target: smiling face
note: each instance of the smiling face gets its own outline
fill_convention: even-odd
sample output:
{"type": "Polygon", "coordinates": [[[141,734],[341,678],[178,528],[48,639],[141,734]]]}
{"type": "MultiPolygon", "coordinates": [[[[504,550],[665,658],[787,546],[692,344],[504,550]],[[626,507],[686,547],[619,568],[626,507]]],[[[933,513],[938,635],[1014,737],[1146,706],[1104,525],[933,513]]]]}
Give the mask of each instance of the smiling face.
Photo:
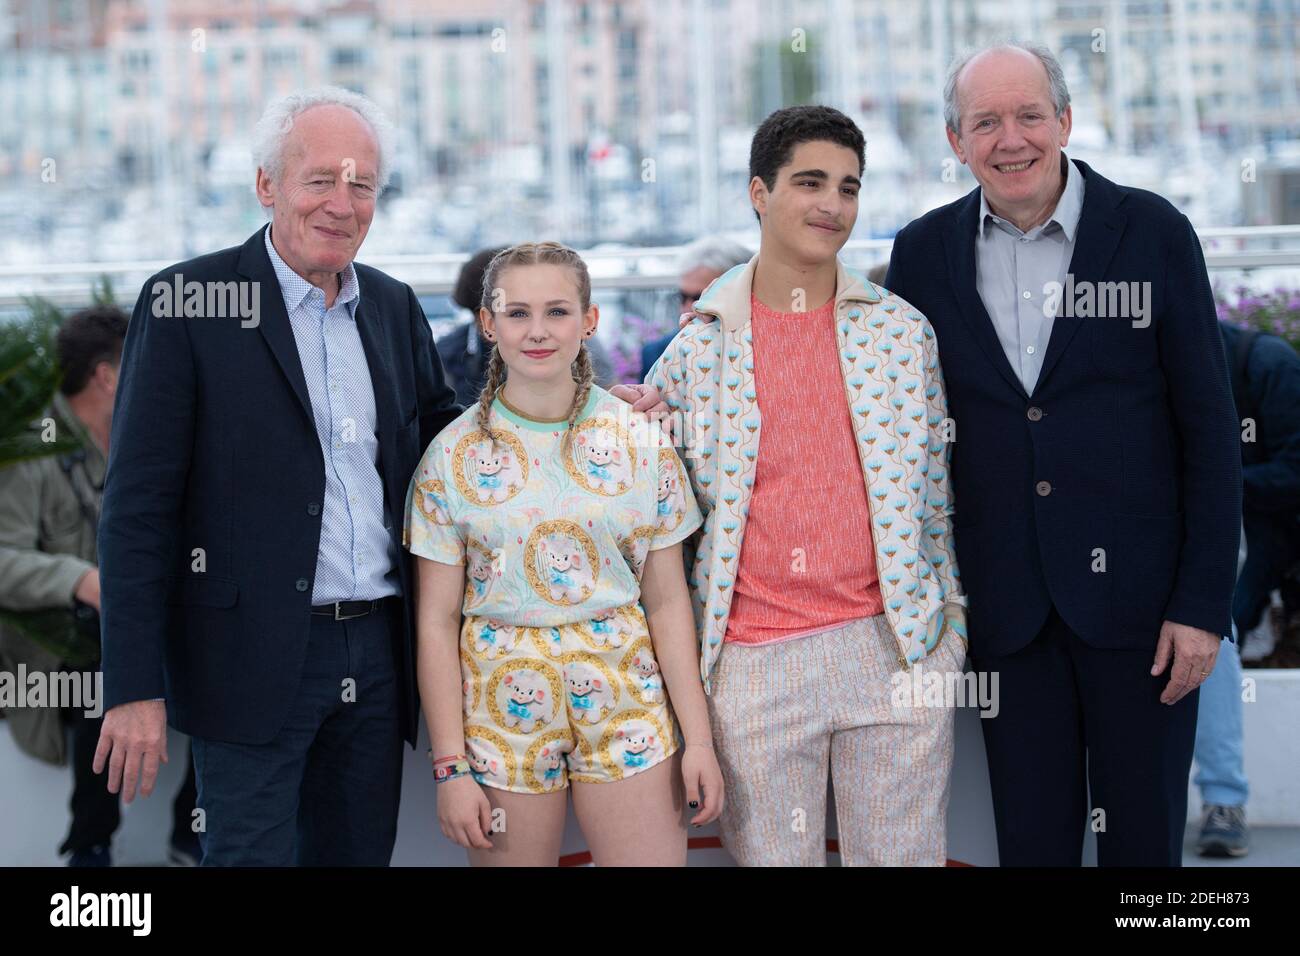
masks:
{"type": "Polygon", "coordinates": [[[476,549],[470,548],[468,551],[469,575],[476,580],[483,581],[488,579],[491,570],[490,559],[479,553],[476,549]]]}
{"type": "Polygon", "coordinates": [[[494,457],[486,452],[481,452],[476,459],[476,466],[479,474],[489,476],[494,475],[500,472],[502,468],[502,460],[500,455],[494,457]]]}
{"type": "Polygon", "coordinates": [[[562,572],[579,565],[575,555],[560,548],[544,543],[542,549],[543,553],[551,568],[562,572]]]}
{"type": "Polygon", "coordinates": [[[543,690],[537,686],[527,676],[508,675],[504,682],[507,686],[510,697],[518,704],[528,704],[542,701],[545,695],[543,690]]]}
{"type": "Polygon", "coordinates": [[[510,374],[540,385],[571,379],[571,365],[577,357],[582,340],[596,330],[599,309],[593,303],[583,310],[576,274],[569,266],[549,263],[508,266],[498,274],[492,295],[493,309],[480,308],[480,322],[495,344],[510,374]]]}
{"type": "Polygon", "coordinates": [[[1023,229],[1051,213],[1063,187],[1060,165],[1062,148],[1067,145],[1073,115],[1068,107],[1059,119],[1053,105],[1047,71],[1035,55],[1015,48],[991,50],[973,58],[961,72],[956,87],[960,132],[947,131],[949,142],[961,162],[969,165],[993,211],[1016,222],[1023,229]]]}
{"type": "Polygon", "coordinates": [[[750,182],[750,200],[761,217],[763,246],[774,250],[779,258],[806,266],[817,266],[833,260],[848,239],[857,218],[861,170],[855,150],[825,140],[798,143],[792,151],[790,161],[777,169],[773,188],[768,190],[761,177],[755,176],[750,182]]]}
{"type": "Polygon", "coordinates": [[[283,173],[274,182],[261,167],[257,173],[257,194],[263,206],[272,207],[272,240],[278,253],[293,270],[313,282],[341,272],[354,258],[372,222],[376,200],[379,145],[371,128],[357,113],[346,107],[331,104],[315,106],[297,115],[283,145],[283,173]]]}
{"type": "Polygon", "coordinates": [[[658,501],[664,501],[669,500],[675,491],[676,483],[675,476],[670,473],[661,476],[658,489],[658,501]]]}
{"type": "Polygon", "coordinates": [[[589,676],[581,677],[573,674],[569,674],[566,679],[572,694],[580,697],[589,695],[599,682],[589,676]]]}

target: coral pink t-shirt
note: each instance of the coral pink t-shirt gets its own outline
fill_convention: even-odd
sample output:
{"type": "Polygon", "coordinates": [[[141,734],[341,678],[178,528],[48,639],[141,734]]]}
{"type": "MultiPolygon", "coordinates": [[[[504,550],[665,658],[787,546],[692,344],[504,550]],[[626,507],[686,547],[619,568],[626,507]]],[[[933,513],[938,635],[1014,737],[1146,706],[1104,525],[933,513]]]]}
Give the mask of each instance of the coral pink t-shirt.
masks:
{"type": "Polygon", "coordinates": [[[834,298],[813,312],[776,313],[751,296],[755,386],[762,422],[755,476],[725,637],[728,643],[762,644],[806,635],[883,612],[871,532],[871,515],[841,370],[834,324],[834,298]]]}

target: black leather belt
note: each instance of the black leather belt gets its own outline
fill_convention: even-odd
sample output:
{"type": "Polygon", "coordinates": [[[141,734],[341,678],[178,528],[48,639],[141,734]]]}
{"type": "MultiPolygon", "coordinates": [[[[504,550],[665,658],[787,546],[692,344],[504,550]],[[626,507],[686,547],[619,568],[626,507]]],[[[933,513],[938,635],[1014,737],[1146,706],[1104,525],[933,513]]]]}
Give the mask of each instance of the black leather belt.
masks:
{"type": "Polygon", "coordinates": [[[319,606],[313,606],[311,611],[312,615],[330,617],[337,621],[342,621],[361,617],[383,608],[386,598],[367,601],[363,600],[355,601],[341,601],[319,606]]]}

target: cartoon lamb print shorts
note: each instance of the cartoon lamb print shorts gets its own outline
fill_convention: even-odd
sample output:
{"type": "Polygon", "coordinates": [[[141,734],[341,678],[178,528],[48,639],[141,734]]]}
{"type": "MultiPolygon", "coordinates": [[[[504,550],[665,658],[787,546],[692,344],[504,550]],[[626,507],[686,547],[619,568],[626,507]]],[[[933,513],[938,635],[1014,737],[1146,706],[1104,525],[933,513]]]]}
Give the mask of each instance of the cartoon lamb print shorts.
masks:
{"type": "Polygon", "coordinates": [[[565,788],[570,779],[585,783],[613,782],[651,768],[674,754],[680,744],[642,608],[635,602],[579,623],[540,627],[513,626],[485,617],[466,616],[461,629],[460,651],[467,754],[474,778],[481,784],[520,793],[542,793],[565,788]]]}

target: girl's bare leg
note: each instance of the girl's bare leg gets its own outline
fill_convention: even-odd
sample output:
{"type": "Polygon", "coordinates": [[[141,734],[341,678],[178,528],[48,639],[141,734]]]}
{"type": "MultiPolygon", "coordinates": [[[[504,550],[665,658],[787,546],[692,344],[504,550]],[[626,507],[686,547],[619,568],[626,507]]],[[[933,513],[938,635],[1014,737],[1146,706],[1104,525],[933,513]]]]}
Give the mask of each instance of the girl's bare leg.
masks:
{"type": "Polygon", "coordinates": [[[647,770],[619,781],[598,784],[572,782],[574,805],[583,834],[597,866],[684,866],[686,861],[687,831],[679,753],[647,770]]]}
{"type": "Polygon", "coordinates": [[[467,849],[471,866],[557,866],[562,842],[567,806],[567,790],[561,790],[543,794],[523,794],[485,786],[484,790],[492,806],[494,822],[499,820],[505,829],[491,833],[489,838],[493,845],[491,850],[467,849]]]}

